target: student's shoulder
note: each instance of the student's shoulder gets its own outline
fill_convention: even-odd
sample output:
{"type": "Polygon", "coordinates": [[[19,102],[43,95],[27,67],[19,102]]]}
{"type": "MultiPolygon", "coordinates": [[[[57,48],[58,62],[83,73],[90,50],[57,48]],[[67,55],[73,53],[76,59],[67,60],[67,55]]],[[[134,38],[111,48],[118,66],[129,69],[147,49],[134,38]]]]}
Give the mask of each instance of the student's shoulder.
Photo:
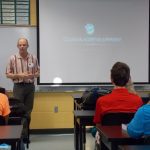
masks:
{"type": "Polygon", "coordinates": [[[133,93],[129,93],[129,96],[133,99],[142,101],[142,98],[137,94],[133,93]]]}
{"type": "Polygon", "coordinates": [[[144,112],[144,108],[145,110],[144,106],[145,107],[144,105],[142,106],[136,111],[136,116],[135,114],[136,118],[138,116],[142,116],[143,118],[144,112]]]}
{"type": "Polygon", "coordinates": [[[0,97],[1,101],[6,100],[8,100],[8,98],[5,94],[1,93],[0,92],[0,97]]]}
{"type": "Polygon", "coordinates": [[[103,103],[104,102],[110,101],[112,99],[113,95],[110,93],[111,94],[107,94],[103,96],[99,97],[98,101],[103,103]]]}

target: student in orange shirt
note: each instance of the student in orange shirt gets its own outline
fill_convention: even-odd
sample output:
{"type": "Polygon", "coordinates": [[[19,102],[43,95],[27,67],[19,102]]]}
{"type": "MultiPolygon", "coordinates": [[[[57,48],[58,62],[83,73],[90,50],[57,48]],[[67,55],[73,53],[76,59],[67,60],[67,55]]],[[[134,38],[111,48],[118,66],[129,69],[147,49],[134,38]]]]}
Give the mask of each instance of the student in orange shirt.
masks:
{"type": "Polygon", "coordinates": [[[8,98],[5,94],[0,93],[0,115],[4,117],[5,119],[6,124],[7,124],[9,113],[10,115],[10,110],[8,98]]]}

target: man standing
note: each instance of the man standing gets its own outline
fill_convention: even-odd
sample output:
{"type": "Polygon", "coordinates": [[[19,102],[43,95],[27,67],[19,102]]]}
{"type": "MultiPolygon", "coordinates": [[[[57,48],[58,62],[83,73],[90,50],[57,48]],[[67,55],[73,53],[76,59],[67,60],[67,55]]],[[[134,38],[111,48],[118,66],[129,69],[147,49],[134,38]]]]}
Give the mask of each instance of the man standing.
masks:
{"type": "Polygon", "coordinates": [[[18,46],[19,52],[16,54],[11,56],[8,64],[6,70],[6,76],[11,79],[14,83],[13,92],[13,96],[18,99],[22,101],[20,102],[23,102],[26,108],[26,114],[30,119],[30,117],[33,107],[34,96],[35,88],[34,82],[35,78],[39,77],[40,70],[39,67],[37,58],[34,55],[30,54],[27,50],[29,46],[28,41],[26,38],[20,38],[17,43],[17,48],[18,46]]]}

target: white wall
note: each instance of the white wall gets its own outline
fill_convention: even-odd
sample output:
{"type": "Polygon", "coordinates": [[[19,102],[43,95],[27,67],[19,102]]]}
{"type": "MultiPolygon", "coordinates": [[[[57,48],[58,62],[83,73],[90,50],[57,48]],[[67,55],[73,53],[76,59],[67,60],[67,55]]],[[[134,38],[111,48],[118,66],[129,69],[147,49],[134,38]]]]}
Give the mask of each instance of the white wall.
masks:
{"type": "Polygon", "coordinates": [[[5,74],[6,66],[8,62],[10,55],[14,54],[18,52],[17,45],[17,40],[21,37],[26,37],[29,41],[29,47],[28,51],[35,54],[36,56],[37,50],[37,44],[36,27],[15,27],[7,26],[5,27],[1,26],[0,29],[0,86],[4,87],[8,90],[12,90],[13,84],[13,83],[10,79],[6,78],[5,74]]]}

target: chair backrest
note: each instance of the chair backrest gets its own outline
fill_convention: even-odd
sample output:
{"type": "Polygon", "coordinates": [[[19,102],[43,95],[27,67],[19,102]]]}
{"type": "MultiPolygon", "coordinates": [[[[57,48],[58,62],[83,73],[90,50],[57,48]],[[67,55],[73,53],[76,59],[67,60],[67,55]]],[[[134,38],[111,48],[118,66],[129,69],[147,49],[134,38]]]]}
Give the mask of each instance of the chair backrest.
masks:
{"type": "Polygon", "coordinates": [[[11,111],[10,116],[16,117],[20,117],[24,116],[24,115],[26,111],[26,109],[25,105],[21,102],[22,101],[14,97],[9,97],[9,103],[11,111]]]}
{"type": "Polygon", "coordinates": [[[145,144],[149,144],[150,146],[150,134],[149,136],[145,136],[145,144]]]}
{"type": "Polygon", "coordinates": [[[21,125],[22,123],[22,118],[20,117],[11,117],[11,115],[8,119],[8,125],[21,125]]]}
{"type": "Polygon", "coordinates": [[[5,125],[5,118],[4,117],[0,115],[0,125],[5,125]]]}
{"type": "Polygon", "coordinates": [[[105,114],[102,118],[102,120],[101,124],[104,125],[118,125],[125,124],[129,123],[134,116],[135,113],[121,112],[111,112],[113,113],[109,113],[105,114]]]}
{"type": "Polygon", "coordinates": [[[0,93],[6,94],[6,92],[5,88],[1,87],[0,88],[0,93]]]}

